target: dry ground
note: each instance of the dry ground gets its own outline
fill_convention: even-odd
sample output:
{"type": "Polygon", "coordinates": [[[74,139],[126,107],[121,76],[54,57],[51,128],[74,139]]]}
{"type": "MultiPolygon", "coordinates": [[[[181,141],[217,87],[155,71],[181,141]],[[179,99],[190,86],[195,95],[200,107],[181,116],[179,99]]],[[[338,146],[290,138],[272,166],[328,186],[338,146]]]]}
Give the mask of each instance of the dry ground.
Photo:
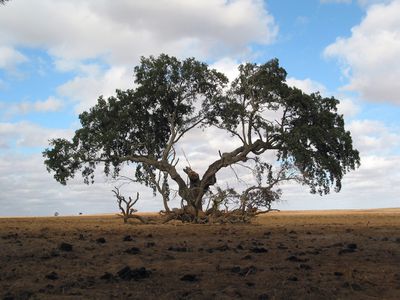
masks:
{"type": "Polygon", "coordinates": [[[295,212],[276,212],[260,217],[251,225],[185,225],[178,223],[162,225],[142,225],[133,221],[125,226],[117,216],[93,216],[34,218],[0,218],[0,299],[234,299],[238,298],[249,299],[400,299],[400,209],[365,211],[295,212]]]}

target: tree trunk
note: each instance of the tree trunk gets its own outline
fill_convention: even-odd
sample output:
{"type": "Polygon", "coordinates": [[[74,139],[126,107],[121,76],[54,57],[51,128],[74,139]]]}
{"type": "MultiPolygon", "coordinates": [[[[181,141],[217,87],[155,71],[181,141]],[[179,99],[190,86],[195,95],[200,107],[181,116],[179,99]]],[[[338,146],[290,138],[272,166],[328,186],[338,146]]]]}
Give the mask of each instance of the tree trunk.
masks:
{"type": "Polygon", "coordinates": [[[164,195],[162,195],[164,208],[167,213],[170,213],[171,211],[168,205],[168,197],[167,197],[164,195]]]}

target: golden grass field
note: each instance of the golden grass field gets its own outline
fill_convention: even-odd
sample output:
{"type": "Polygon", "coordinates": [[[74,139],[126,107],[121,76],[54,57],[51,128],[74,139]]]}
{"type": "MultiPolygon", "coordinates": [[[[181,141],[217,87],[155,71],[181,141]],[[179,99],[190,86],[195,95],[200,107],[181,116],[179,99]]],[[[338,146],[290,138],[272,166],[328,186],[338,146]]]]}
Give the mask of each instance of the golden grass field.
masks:
{"type": "Polygon", "coordinates": [[[36,218],[0,218],[0,299],[400,299],[400,209],[378,209],[372,210],[272,212],[256,218],[253,224],[226,225],[206,225],[184,224],[176,222],[163,225],[142,225],[133,220],[127,225],[116,215],[36,218]]]}

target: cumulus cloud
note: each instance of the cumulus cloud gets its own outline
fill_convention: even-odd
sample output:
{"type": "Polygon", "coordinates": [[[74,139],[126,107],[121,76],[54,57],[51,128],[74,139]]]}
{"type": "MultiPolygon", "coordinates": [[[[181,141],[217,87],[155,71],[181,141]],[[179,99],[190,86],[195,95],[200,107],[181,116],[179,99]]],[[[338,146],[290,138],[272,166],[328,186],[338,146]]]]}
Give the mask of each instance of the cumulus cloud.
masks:
{"type": "Polygon", "coordinates": [[[388,127],[383,123],[379,121],[373,120],[353,120],[348,126],[348,128],[352,133],[353,138],[355,147],[359,150],[362,155],[373,155],[382,157],[392,154],[398,150],[400,146],[400,135],[397,130],[388,127]]]}
{"type": "Polygon", "coordinates": [[[324,51],[325,56],[338,58],[342,64],[343,72],[349,79],[349,84],[344,87],[347,90],[356,91],[360,93],[361,97],[368,100],[380,102],[387,101],[398,104],[400,104],[400,86],[397,81],[400,76],[400,17],[400,0],[395,0],[390,3],[370,6],[365,17],[359,25],[352,28],[350,37],[346,38],[340,37],[332,44],[327,47],[324,51]]]}
{"type": "Polygon", "coordinates": [[[339,113],[344,115],[344,116],[349,118],[354,117],[361,111],[361,107],[358,105],[357,105],[355,101],[349,98],[343,97],[345,98],[343,98],[339,96],[340,103],[338,105],[338,111],[339,113]]]}
{"type": "Polygon", "coordinates": [[[11,47],[1,46],[0,47],[0,69],[12,70],[13,69],[19,64],[27,61],[28,60],[23,54],[11,47]]]}
{"type": "Polygon", "coordinates": [[[134,84],[133,73],[129,68],[120,66],[121,67],[112,67],[104,71],[99,68],[90,68],[80,75],[59,86],[57,90],[59,94],[68,98],[77,103],[76,108],[77,113],[84,111],[91,107],[96,103],[99,96],[102,95],[107,98],[115,93],[115,89],[122,89],[132,88],[134,84]]]}
{"type": "Polygon", "coordinates": [[[283,202],[276,205],[277,208],[284,209],[347,209],[351,209],[395,207],[399,207],[400,181],[400,170],[394,166],[400,165],[400,156],[397,155],[389,156],[363,155],[360,168],[350,173],[346,174],[342,183],[342,189],[340,193],[333,193],[323,196],[309,194],[309,188],[295,184],[287,184],[282,186],[283,192],[283,202]]]}
{"type": "Polygon", "coordinates": [[[289,86],[294,87],[300,89],[304,92],[309,94],[312,93],[320,92],[321,96],[322,95],[326,94],[326,87],[322,84],[316,81],[312,80],[308,78],[304,79],[297,79],[292,77],[288,77],[286,81],[289,86]]]}
{"type": "MultiPolygon", "coordinates": [[[[239,57],[246,54],[250,43],[267,44],[273,42],[277,35],[278,29],[273,17],[267,10],[262,0],[242,0],[226,1],[222,0],[192,1],[177,0],[171,1],[162,0],[152,1],[141,0],[137,1],[124,0],[113,2],[102,0],[60,1],[42,0],[33,2],[21,0],[10,2],[6,9],[0,10],[0,39],[6,44],[20,47],[43,48],[53,57],[56,69],[60,71],[73,71],[79,73],[76,77],[59,87],[60,95],[68,97],[77,103],[76,111],[79,112],[93,105],[99,95],[110,96],[116,88],[124,89],[133,86],[132,72],[140,56],[157,55],[163,52],[180,57],[194,56],[201,60],[218,61],[216,67],[229,68],[235,63],[233,59],[226,57],[239,57]],[[88,60],[96,63],[87,63],[88,60]]],[[[15,60],[24,58],[14,51],[15,60]]],[[[0,69],[2,64],[0,49],[0,69]]],[[[6,48],[9,53],[11,48],[6,48]]]]}
{"type": "Polygon", "coordinates": [[[196,57],[207,58],[214,54],[239,53],[244,51],[249,43],[269,44],[275,39],[278,29],[273,18],[266,9],[262,0],[244,0],[226,1],[222,0],[194,1],[175,0],[171,1],[162,0],[154,1],[124,1],[110,2],[105,0],[61,1],[42,0],[33,2],[20,0],[11,2],[6,9],[0,10],[0,39],[9,44],[47,48],[52,55],[72,60],[82,60],[99,56],[112,64],[128,64],[136,61],[139,56],[153,54],[155,50],[181,56],[196,53],[196,57]],[[48,24],[57,24],[57,26],[48,26],[48,24]]]}
{"type": "Polygon", "coordinates": [[[225,57],[213,63],[210,67],[215,69],[221,72],[227,76],[230,82],[232,82],[239,74],[238,68],[240,64],[239,62],[229,57],[225,57]]]}
{"type": "Polygon", "coordinates": [[[3,104],[4,114],[8,117],[15,115],[27,114],[37,112],[54,112],[58,111],[62,109],[64,105],[63,101],[52,96],[51,96],[44,100],[40,100],[32,102],[24,101],[17,103],[9,105],[3,104]]]}
{"type": "Polygon", "coordinates": [[[7,122],[0,123],[0,145],[3,145],[3,148],[11,148],[15,146],[20,147],[44,147],[48,145],[48,140],[59,137],[64,138],[71,138],[74,131],[67,129],[53,129],[45,128],[33,123],[25,121],[15,123],[7,122]]]}

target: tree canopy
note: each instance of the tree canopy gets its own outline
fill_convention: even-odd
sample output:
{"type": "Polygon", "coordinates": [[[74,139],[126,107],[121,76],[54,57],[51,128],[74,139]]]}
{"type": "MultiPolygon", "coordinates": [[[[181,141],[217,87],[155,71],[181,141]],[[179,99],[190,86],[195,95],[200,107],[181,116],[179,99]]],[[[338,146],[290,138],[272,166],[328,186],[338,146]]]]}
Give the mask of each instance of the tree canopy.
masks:
{"type": "MultiPolygon", "coordinates": [[[[246,63],[239,66],[239,76],[229,85],[225,75],[192,58],[182,60],[163,54],[158,57],[142,57],[140,64],[134,69],[136,88],[125,90],[117,90],[115,95],[106,99],[99,97],[97,104],[79,116],[82,127],[76,131],[72,140],[54,139],[43,153],[48,171],[53,172],[55,180],[64,184],[79,171],[87,184],[94,181],[94,169],[101,164],[106,175],[117,177],[123,165],[133,165],[135,169],[135,180],[154,187],[154,172],[162,171],[178,184],[179,194],[189,205],[201,210],[201,202],[209,187],[216,183],[216,175],[222,168],[256,159],[260,160],[267,151],[274,151],[277,161],[263,165],[268,170],[274,162],[282,166],[279,180],[295,179],[309,186],[312,193],[328,194],[333,186],[335,191],[340,191],[343,174],[358,167],[360,162],[358,151],[353,148],[351,134],[345,130],[343,116],[337,113],[338,99],[322,97],[319,93],[307,94],[296,88],[287,86],[286,73],[276,58],[263,64],[246,63]],[[218,127],[240,141],[240,146],[220,155],[219,159],[211,162],[202,176],[189,168],[184,169],[190,180],[190,185],[177,169],[173,156],[175,146],[187,133],[197,127],[218,127]]],[[[270,184],[278,178],[269,175],[270,184]]]]}

